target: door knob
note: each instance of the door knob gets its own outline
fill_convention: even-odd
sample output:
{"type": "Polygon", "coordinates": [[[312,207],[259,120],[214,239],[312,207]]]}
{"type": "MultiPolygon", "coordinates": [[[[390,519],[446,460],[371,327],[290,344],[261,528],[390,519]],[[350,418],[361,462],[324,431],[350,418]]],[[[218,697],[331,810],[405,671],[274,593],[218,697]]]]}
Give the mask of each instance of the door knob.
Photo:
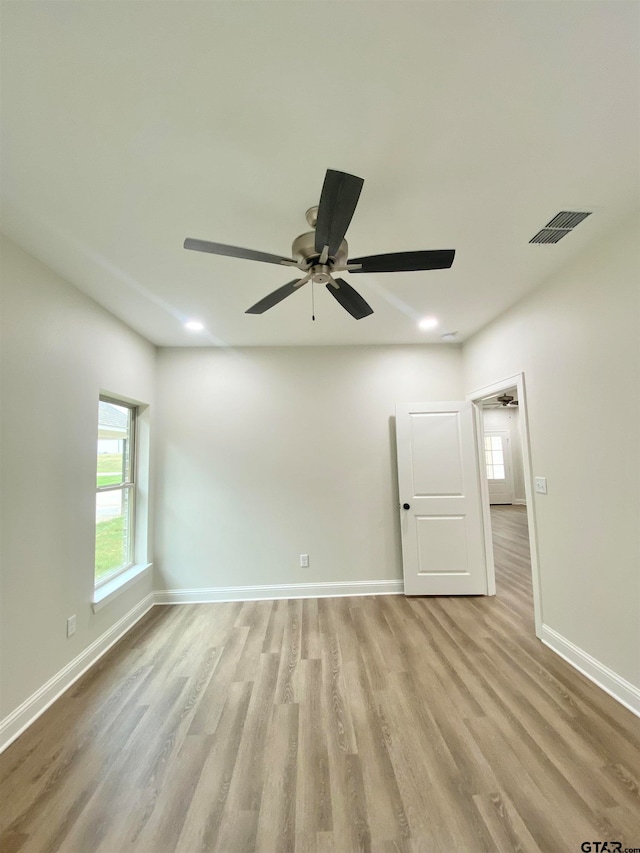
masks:
{"type": "Polygon", "coordinates": [[[410,504],[408,503],[403,503],[403,509],[405,510],[409,510],[410,508],[410,504]]]}

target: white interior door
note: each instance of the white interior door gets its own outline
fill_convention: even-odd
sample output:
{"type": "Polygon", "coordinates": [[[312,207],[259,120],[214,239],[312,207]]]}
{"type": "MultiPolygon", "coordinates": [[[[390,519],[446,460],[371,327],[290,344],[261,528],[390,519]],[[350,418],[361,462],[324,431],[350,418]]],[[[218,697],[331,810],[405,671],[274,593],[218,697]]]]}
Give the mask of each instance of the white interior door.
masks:
{"type": "Polygon", "coordinates": [[[484,451],[490,504],[513,504],[513,487],[510,440],[509,432],[500,430],[484,430],[484,451]]]}
{"type": "Polygon", "coordinates": [[[487,593],[487,579],[481,508],[479,466],[474,414],[471,402],[442,402],[438,403],[404,403],[396,405],[396,425],[401,526],[405,595],[471,595],[487,593]]]}

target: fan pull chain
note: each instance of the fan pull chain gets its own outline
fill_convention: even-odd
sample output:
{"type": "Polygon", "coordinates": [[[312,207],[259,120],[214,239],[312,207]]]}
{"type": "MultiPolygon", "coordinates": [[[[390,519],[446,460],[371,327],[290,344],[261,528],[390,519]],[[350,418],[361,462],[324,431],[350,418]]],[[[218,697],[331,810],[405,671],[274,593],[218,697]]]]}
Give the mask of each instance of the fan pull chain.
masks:
{"type": "Polygon", "coordinates": [[[312,321],[315,321],[315,311],[314,290],[314,282],[312,278],[311,282],[311,286],[312,306],[312,321]]]}

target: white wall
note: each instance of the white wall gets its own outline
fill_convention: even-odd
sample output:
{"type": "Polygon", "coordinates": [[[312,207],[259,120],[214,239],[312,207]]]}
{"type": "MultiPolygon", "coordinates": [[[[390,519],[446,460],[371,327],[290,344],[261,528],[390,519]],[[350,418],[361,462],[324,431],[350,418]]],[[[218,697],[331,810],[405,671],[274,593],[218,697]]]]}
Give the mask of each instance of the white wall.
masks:
{"type": "Polygon", "coordinates": [[[153,403],[155,348],[8,240],[2,240],[2,436],[1,645],[0,720],[6,716],[113,625],[152,590],[149,575],[94,615],[90,605],[93,589],[97,410],[99,392],[105,390],[147,403],[153,403]],[[65,619],[73,613],[78,617],[76,634],[67,640],[65,619]]]}
{"type": "Polygon", "coordinates": [[[400,579],[401,570],[393,415],[396,401],[462,398],[461,352],[457,347],[376,347],[201,349],[161,349],[158,356],[158,468],[156,564],[158,588],[190,589],[251,585],[400,579]],[[309,553],[310,566],[302,570],[298,565],[300,553],[309,553]]]}
{"type": "Polygon", "coordinates": [[[513,502],[525,503],[526,498],[525,494],[522,446],[519,425],[519,412],[517,408],[501,407],[483,409],[483,424],[485,431],[508,431],[510,440],[513,488],[513,502]]]}
{"type": "Polygon", "coordinates": [[[640,622],[639,485],[640,361],[638,220],[596,245],[561,273],[465,344],[464,349],[465,391],[473,391],[524,370],[526,383],[533,475],[548,477],[548,495],[535,497],[544,623],[633,685],[640,686],[640,622]]]}

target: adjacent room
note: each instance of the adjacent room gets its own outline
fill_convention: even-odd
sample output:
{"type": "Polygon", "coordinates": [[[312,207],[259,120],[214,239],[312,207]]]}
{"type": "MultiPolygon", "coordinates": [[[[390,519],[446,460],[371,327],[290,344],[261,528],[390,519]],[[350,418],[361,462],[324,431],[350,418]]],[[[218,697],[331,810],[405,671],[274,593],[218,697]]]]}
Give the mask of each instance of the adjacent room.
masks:
{"type": "Polygon", "coordinates": [[[277,853],[426,853],[640,849],[640,38],[638,2],[323,2],[3,1],[2,14],[0,712],[0,849],[9,853],[277,853]]]}

